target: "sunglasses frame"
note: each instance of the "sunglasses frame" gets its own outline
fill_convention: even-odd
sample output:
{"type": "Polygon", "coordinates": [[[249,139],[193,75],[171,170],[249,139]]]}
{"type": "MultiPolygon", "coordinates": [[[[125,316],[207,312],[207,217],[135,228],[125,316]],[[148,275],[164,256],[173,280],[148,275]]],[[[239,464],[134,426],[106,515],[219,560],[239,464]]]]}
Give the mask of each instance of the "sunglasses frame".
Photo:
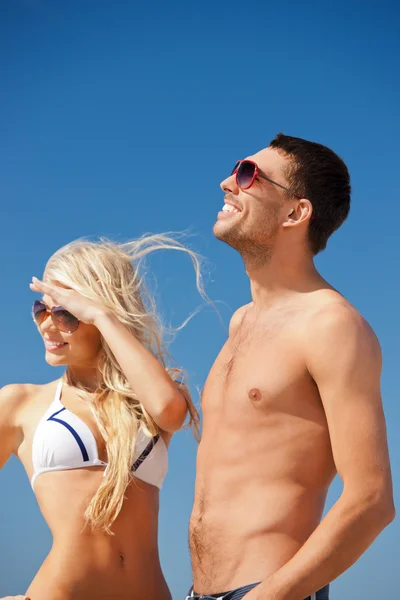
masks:
{"type": "Polygon", "coordinates": [[[244,191],[248,190],[253,184],[257,176],[283,189],[299,199],[302,199],[302,197],[289,188],[281,184],[276,182],[265,175],[261,172],[256,162],[251,160],[246,159],[242,160],[238,160],[235,165],[230,176],[235,175],[235,178],[237,186],[244,191]],[[240,166],[244,163],[248,163],[254,166],[254,173],[251,180],[250,184],[248,186],[244,187],[239,184],[238,177],[238,173],[240,166]]]}
{"type": "Polygon", "coordinates": [[[49,314],[55,327],[64,333],[72,334],[78,329],[80,322],[75,316],[64,308],[60,306],[54,306],[50,308],[41,300],[35,300],[35,301],[32,307],[32,317],[36,325],[40,327],[49,314]],[[58,308],[72,315],[77,321],[77,325],[74,329],[70,330],[64,330],[59,327],[54,318],[56,312],[58,308]],[[35,306],[40,305],[44,307],[45,313],[45,317],[41,323],[37,323],[35,316],[35,306]]]}

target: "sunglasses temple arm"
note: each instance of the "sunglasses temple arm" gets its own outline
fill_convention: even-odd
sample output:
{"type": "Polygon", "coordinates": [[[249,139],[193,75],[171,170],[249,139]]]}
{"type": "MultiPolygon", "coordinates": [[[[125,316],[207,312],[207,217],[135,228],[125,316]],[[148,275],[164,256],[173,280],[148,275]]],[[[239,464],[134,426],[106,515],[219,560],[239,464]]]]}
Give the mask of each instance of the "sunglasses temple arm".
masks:
{"type": "Polygon", "coordinates": [[[286,187],[272,180],[266,176],[260,173],[258,173],[258,176],[264,179],[286,191],[292,194],[299,199],[303,198],[302,197],[295,193],[293,191],[286,187]]]}
{"type": "Polygon", "coordinates": [[[285,190],[289,192],[291,191],[290,189],[272,180],[266,176],[262,174],[259,171],[258,176],[263,178],[264,179],[285,190]]]}

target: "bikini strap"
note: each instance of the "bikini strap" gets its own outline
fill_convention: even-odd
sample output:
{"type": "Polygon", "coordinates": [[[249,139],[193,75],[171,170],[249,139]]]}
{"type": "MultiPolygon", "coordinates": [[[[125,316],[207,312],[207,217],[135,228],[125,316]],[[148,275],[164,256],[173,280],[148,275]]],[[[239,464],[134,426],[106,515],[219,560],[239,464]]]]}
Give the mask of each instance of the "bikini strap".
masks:
{"type": "Polygon", "coordinates": [[[147,445],[136,461],[134,463],[131,470],[134,472],[138,469],[151,452],[158,441],[161,435],[157,434],[156,434],[147,445]]]}
{"type": "Polygon", "coordinates": [[[63,379],[61,378],[58,383],[57,388],[55,393],[54,402],[58,402],[58,404],[61,400],[61,396],[63,384],[63,379]]]}

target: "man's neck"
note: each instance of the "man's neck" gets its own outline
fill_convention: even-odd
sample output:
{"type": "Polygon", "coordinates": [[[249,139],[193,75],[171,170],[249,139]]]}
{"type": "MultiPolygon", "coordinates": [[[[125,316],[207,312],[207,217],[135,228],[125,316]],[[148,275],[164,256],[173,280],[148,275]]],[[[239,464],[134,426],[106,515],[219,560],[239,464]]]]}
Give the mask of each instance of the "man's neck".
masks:
{"type": "Polygon", "coordinates": [[[316,270],[312,256],[297,254],[289,255],[288,253],[282,254],[275,253],[265,264],[254,266],[245,261],[246,271],[249,277],[251,286],[251,291],[253,302],[261,308],[264,306],[271,306],[285,297],[297,293],[303,293],[320,287],[326,283],[316,270]]]}

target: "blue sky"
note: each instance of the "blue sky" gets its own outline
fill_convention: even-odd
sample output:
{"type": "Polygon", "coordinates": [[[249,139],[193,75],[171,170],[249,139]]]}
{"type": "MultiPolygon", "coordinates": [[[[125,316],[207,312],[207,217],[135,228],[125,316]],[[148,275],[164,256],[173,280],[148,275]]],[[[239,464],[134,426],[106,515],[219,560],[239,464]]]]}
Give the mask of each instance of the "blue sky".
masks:
{"type": "MultiPolygon", "coordinates": [[[[351,216],[316,262],[325,277],[352,301],[372,324],[381,342],[384,356],[383,393],[397,498],[400,480],[398,345],[398,310],[400,298],[398,278],[399,128],[399,7],[393,2],[270,2],[170,2],[3,0],[0,5],[0,191],[2,214],[0,243],[2,287],[0,303],[2,385],[13,382],[43,383],[59,375],[44,362],[42,345],[29,316],[33,296],[28,287],[32,275],[40,275],[46,260],[59,246],[81,236],[104,235],[123,241],[148,232],[191,230],[190,245],[204,255],[208,293],[219,304],[225,327],[211,310],[203,310],[177,337],[171,351],[190,374],[193,392],[203,384],[208,371],[226,336],[226,326],[233,310],[249,299],[249,287],[239,255],[213,238],[211,229],[223,198],[218,186],[236,160],[265,146],[278,131],[322,142],[340,153],[352,173],[353,200],[351,216]]],[[[20,463],[12,458],[0,475],[0,596],[25,591],[52,542],[20,463]]],[[[161,495],[160,548],[163,567],[175,600],[181,599],[191,581],[186,528],[192,505],[196,445],[187,431],[174,438],[170,453],[170,471],[161,495]]],[[[395,597],[398,589],[399,527],[394,522],[357,564],[332,585],[332,599],[395,597]]],[[[189,261],[183,255],[156,256],[148,265],[157,280],[157,296],[164,319],[178,325],[199,302],[189,261]]],[[[341,492],[337,481],[329,494],[328,509],[341,492]]]]}

